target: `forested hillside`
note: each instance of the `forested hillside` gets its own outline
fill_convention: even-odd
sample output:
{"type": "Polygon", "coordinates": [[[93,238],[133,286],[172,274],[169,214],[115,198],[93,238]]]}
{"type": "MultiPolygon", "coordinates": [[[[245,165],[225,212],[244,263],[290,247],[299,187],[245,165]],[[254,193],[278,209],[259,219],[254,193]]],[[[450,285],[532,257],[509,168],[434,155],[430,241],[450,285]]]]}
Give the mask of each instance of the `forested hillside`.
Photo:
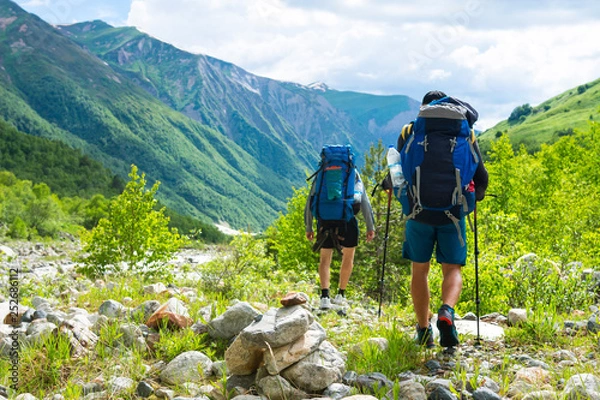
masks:
{"type": "Polygon", "coordinates": [[[123,179],[114,174],[97,161],[84,154],[79,150],[74,149],[59,141],[28,135],[18,131],[11,125],[0,118],[0,170],[7,170],[12,172],[18,179],[47,184],[53,192],[60,196],[76,196],[89,198],[98,193],[108,198],[119,194],[125,186],[123,179]]]}
{"type": "MultiPolygon", "coordinates": [[[[162,185],[159,197],[163,203],[179,212],[208,221],[226,221],[234,226],[258,230],[266,226],[283,206],[286,197],[291,193],[292,181],[257,160],[244,149],[220,133],[169,108],[38,18],[25,12],[9,0],[0,0],[0,62],[0,116],[23,132],[61,140],[98,160],[120,177],[126,177],[130,164],[135,164],[152,180],[160,180],[162,185]]],[[[290,171],[296,168],[296,176],[303,177],[304,170],[289,164],[290,171]]]]}
{"type": "Polygon", "coordinates": [[[481,134],[480,141],[483,149],[488,149],[492,141],[504,134],[509,136],[514,146],[518,148],[521,144],[531,151],[539,150],[543,143],[551,143],[563,136],[572,135],[575,130],[586,130],[590,122],[600,120],[600,79],[580,85],[552,98],[547,100],[536,106],[532,106],[527,103],[515,108],[507,119],[481,134]]]}

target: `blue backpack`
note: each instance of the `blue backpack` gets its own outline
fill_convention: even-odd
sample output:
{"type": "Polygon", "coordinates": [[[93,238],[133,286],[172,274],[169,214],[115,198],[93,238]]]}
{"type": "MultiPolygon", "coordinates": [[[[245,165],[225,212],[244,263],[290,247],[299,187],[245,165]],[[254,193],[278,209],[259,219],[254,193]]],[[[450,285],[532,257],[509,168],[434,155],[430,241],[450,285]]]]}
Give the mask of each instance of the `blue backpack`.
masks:
{"type": "Polygon", "coordinates": [[[471,126],[477,118],[477,112],[459,100],[447,96],[421,107],[417,119],[404,127],[401,133],[406,142],[400,152],[402,168],[406,182],[397,195],[402,204],[403,212],[409,218],[414,218],[424,210],[443,212],[456,225],[459,219],[473,211],[475,203],[474,187],[471,183],[479,162],[479,157],[475,148],[475,136],[471,126]]]}
{"type": "Polygon", "coordinates": [[[353,208],[355,191],[356,171],[354,161],[354,155],[350,145],[325,145],[321,152],[321,159],[318,170],[310,177],[306,180],[309,180],[316,176],[315,189],[310,205],[313,216],[320,221],[348,221],[353,217],[354,213],[353,208]]]}

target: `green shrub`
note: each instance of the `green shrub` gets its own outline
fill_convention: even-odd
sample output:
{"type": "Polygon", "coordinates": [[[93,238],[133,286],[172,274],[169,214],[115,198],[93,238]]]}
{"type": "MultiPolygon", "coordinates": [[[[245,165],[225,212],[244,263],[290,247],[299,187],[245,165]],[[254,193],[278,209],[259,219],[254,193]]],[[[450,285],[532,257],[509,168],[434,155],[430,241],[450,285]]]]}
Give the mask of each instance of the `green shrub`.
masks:
{"type": "Polygon", "coordinates": [[[177,230],[168,228],[168,219],[164,214],[164,209],[154,210],[156,201],[154,197],[158,189],[160,183],[156,182],[150,190],[145,190],[146,182],[144,173],[140,178],[137,172],[137,167],[133,165],[129,175],[131,180],[126,186],[122,194],[112,201],[107,218],[102,218],[93,230],[82,234],[83,250],[84,255],[82,259],[84,266],[80,268],[80,272],[90,277],[102,276],[107,273],[122,273],[141,274],[146,277],[167,272],[165,265],[175,251],[179,249],[185,242],[184,238],[180,236],[177,230]],[[118,269],[123,262],[129,266],[125,271],[118,269]]]}
{"type": "Polygon", "coordinates": [[[28,236],[28,231],[26,223],[19,217],[17,216],[10,225],[7,233],[9,237],[16,239],[26,239],[28,236]]]}

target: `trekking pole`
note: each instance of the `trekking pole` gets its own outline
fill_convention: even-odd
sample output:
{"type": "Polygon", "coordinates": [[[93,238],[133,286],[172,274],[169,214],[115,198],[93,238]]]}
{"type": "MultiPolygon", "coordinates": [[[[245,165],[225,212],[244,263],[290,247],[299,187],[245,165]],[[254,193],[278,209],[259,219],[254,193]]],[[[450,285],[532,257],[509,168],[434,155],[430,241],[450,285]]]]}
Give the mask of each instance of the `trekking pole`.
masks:
{"type": "Polygon", "coordinates": [[[384,283],[385,269],[387,249],[387,244],[389,236],[389,224],[391,205],[392,189],[387,189],[386,191],[388,194],[388,200],[387,209],[386,224],[384,240],[383,258],[382,265],[380,284],[379,306],[378,313],[378,317],[381,317],[381,312],[383,299],[384,287],[384,283]]]}
{"type": "Polygon", "coordinates": [[[476,302],[477,324],[477,332],[476,345],[480,346],[480,305],[479,288],[478,265],[478,257],[479,253],[478,242],[477,219],[477,203],[475,200],[475,204],[473,212],[474,220],[473,229],[474,227],[474,250],[475,266],[476,302]]]}

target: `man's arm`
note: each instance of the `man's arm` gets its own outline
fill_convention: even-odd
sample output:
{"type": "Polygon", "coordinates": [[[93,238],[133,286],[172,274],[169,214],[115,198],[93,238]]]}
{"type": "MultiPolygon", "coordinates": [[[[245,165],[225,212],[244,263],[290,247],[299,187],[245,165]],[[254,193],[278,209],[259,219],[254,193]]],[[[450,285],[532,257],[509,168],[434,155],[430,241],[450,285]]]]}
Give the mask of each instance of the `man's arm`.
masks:
{"type": "Polygon", "coordinates": [[[479,158],[479,163],[476,170],[473,180],[475,184],[476,200],[479,201],[483,200],[485,196],[485,192],[488,186],[489,177],[488,172],[484,165],[483,159],[477,142],[475,140],[474,146],[476,151],[479,158]]]}
{"type": "Polygon", "coordinates": [[[361,211],[366,223],[367,231],[366,239],[368,243],[374,238],[375,234],[374,218],[371,204],[365,189],[362,194],[361,201],[361,211]]]}
{"type": "Polygon", "coordinates": [[[313,225],[313,215],[311,209],[311,200],[314,194],[315,190],[315,183],[314,180],[305,205],[304,214],[305,230],[307,239],[311,240],[314,238],[313,225]]]}

